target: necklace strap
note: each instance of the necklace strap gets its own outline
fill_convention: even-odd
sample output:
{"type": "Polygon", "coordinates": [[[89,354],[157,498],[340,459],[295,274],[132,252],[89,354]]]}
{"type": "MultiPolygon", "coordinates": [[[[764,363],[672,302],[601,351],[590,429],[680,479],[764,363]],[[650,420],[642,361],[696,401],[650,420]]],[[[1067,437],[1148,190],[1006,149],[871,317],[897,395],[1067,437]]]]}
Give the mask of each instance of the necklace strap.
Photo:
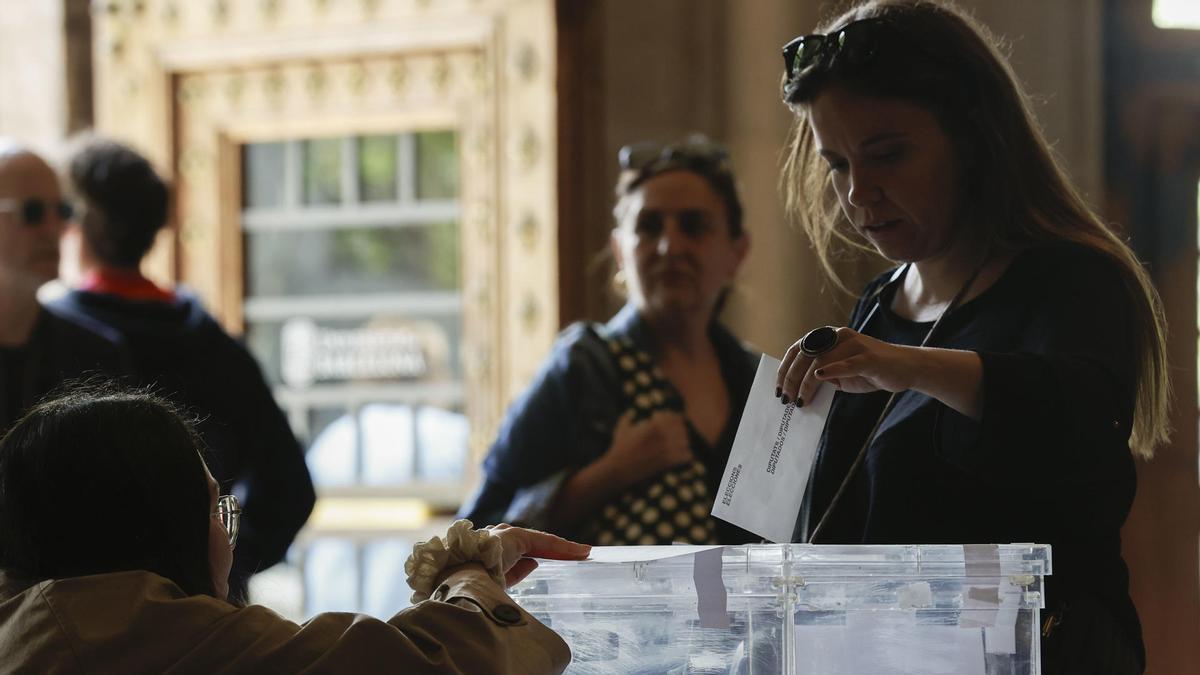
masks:
{"type": "MultiPolygon", "coordinates": [[[[863,443],[847,473],[808,539],[808,543],[814,543],[847,490],[849,485],[865,458],[866,453],[884,421],[898,400],[900,392],[892,392],[863,443]]],[[[919,346],[926,348],[947,315],[962,302],[971,287],[980,275],[990,256],[985,256],[948,304],[942,311],[928,331],[919,346]]],[[[875,303],[871,311],[860,325],[859,332],[865,327],[881,304],[882,288],[875,294],[875,303]]],[[[889,284],[902,277],[912,263],[908,263],[897,270],[888,283],[889,284]]]]}

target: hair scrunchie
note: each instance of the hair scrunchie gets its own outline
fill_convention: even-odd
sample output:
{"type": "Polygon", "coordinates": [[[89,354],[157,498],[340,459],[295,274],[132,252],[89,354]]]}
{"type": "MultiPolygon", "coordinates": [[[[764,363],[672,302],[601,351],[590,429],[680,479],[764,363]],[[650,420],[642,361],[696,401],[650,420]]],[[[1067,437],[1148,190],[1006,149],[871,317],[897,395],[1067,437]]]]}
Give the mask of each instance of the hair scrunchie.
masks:
{"type": "Polygon", "coordinates": [[[413,590],[411,601],[415,603],[431,598],[438,578],[444,569],[470,562],[480,562],[489,575],[502,589],[506,586],[503,567],[503,550],[501,541],[487,529],[474,530],[470,520],[460,519],[451,524],[444,538],[436,536],[427,541],[416,544],[404,567],[408,584],[413,590]]]}

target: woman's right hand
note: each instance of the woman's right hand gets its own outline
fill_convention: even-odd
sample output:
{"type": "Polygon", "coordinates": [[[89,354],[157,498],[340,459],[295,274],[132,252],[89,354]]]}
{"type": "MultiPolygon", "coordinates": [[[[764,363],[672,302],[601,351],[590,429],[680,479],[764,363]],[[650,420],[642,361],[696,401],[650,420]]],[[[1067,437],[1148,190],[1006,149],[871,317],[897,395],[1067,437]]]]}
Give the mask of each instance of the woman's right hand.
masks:
{"type": "Polygon", "coordinates": [[[634,422],[634,410],[629,410],[618,419],[610,449],[600,458],[625,485],[631,485],[655,475],[668,468],[688,463],[694,459],[690,446],[688,432],[684,416],[680,413],[663,410],[656,411],[645,420],[634,422]]]}
{"type": "Polygon", "coordinates": [[[836,342],[829,350],[816,357],[806,356],[802,350],[803,337],[796,341],[787,350],[777,371],[776,382],[782,404],[795,400],[799,406],[812,399],[822,382],[829,382],[837,389],[851,393],[866,393],[882,390],[890,392],[904,391],[913,387],[919,374],[926,365],[920,360],[923,352],[920,348],[891,344],[857,332],[847,327],[836,328],[836,342]]]}
{"type": "Polygon", "coordinates": [[[802,339],[795,342],[787,351],[777,372],[776,383],[782,404],[794,401],[798,407],[812,399],[818,387],[827,382],[842,391],[853,393],[917,391],[941,402],[965,416],[978,420],[982,417],[982,360],[974,351],[895,345],[843,327],[836,330],[838,338],[834,347],[814,358],[804,355],[801,348],[802,339]]]}
{"type": "Polygon", "coordinates": [[[591,546],[570,541],[546,532],[511,526],[505,522],[487,529],[500,540],[503,552],[502,565],[508,587],[516,584],[534,570],[539,565],[534,558],[561,560],[582,560],[590,554],[591,546]]]}
{"type": "Polygon", "coordinates": [[[689,442],[687,426],[681,413],[658,411],[643,421],[635,422],[632,409],[620,417],[613,432],[613,440],[607,451],[597,459],[569,476],[563,485],[548,516],[549,528],[561,531],[569,531],[587,518],[594,516],[607,501],[638,482],[656,475],[666,469],[688,463],[694,459],[689,442]]]}

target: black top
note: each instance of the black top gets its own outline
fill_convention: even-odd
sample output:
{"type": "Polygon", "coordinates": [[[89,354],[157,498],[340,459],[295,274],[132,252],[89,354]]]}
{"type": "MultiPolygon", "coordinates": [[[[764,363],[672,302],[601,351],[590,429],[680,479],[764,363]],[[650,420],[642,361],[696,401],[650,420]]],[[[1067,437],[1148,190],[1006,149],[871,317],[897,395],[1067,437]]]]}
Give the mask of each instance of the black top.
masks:
{"type": "Polygon", "coordinates": [[[206,458],[211,472],[225,492],[236,484],[244,505],[231,585],[241,590],[249,574],[279,562],[315,504],[315,491],[300,447],[251,353],[223,330],[192,294],[179,289],[173,301],[131,300],[116,295],[75,290],[49,305],[66,316],[99,322],[119,332],[132,353],[134,371],[139,382],[185,406],[200,417],[196,426],[207,448],[206,458]]]}
{"type": "MultiPolygon", "coordinates": [[[[564,480],[573,472],[600,458],[611,444],[617,419],[626,410],[621,376],[605,339],[621,339],[655,357],[659,351],[648,324],[632,305],[628,305],[603,326],[579,322],[564,329],[530,387],[513,403],[483,464],[484,481],[458,514],[479,526],[505,521],[542,529],[547,528],[547,514],[564,480]]],[[[757,366],[759,355],[748,351],[730,332],[714,321],[708,333],[716,350],[730,405],[728,421],[716,445],[710,445],[693,429],[688,429],[694,455],[707,466],[710,494],[716,494],[757,366]]],[[[726,522],[717,520],[717,539],[724,544],[753,543],[762,539],[726,522]]]]}
{"type": "MultiPolygon", "coordinates": [[[[982,420],[975,422],[930,397],[911,391],[902,393],[869,449],[864,461],[817,543],[1044,543],[1052,545],[1053,573],[1046,581],[1048,609],[1075,597],[1105,607],[1132,641],[1144,663],[1140,624],[1128,593],[1128,572],[1121,556],[1120,529],[1130,509],[1136,488],[1135,469],[1129,446],[1137,377],[1129,294],[1118,265],[1101,254],[1075,245],[1057,244],[1023,252],[991,287],[947,316],[929,346],[977,351],[984,367],[982,420]]],[[[887,392],[858,395],[839,392],[834,398],[814,468],[806,514],[809,529],[820,519],[888,398],[887,392]]],[[[890,310],[899,281],[889,272],[870,283],[852,314],[850,326],[870,336],[896,344],[919,345],[932,324],[908,321],[890,310]],[[866,326],[861,325],[878,301],[878,307],[866,326]]]]}
{"type": "Polygon", "coordinates": [[[118,378],[129,372],[129,356],[119,334],[86,318],[77,320],[61,316],[49,308],[41,307],[29,338],[24,345],[0,349],[0,435],[7,431],[30,407],[67,380],[99,375],[118,378]]]}

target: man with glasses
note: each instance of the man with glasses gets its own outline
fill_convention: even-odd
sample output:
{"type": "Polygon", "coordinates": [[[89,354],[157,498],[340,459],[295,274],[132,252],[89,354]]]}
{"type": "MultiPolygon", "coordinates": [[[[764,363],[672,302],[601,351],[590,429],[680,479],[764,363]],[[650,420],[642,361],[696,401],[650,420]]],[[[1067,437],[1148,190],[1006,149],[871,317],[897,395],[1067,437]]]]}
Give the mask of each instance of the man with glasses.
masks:
{"type": "Polygon", "coordinates": [[[72,209],[63,198],[57,175],[42,158],[11,140],[0,138],[0,433],[4,432],[28,407],[62,381],[96,372],[119,374],[127,372],[127,362],[119,334],[93,322],[69,320],[44,308],[36,298],[39,287],[58,276],[59,241],[72,209]]]}

